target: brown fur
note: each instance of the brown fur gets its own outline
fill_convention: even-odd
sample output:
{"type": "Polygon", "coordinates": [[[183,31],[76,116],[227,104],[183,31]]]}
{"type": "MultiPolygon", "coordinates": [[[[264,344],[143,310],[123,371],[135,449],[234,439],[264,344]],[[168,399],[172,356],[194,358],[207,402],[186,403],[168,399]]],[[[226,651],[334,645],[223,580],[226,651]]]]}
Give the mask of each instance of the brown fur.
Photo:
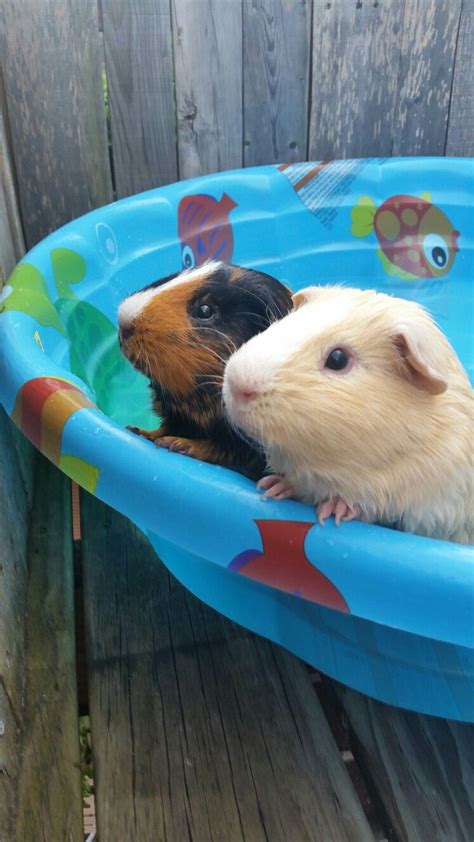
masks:
{"type": "Polygon", "coordinates": [[[195,388],[197,378],[203,371],[210,375],[219,373],[219,366],[215,354],[202,344],[195,341],[190,330],[189,318],[186,312],[186,305],[193,293],[197,291],[202,284],[202,278],[195,282],[161,291],[160,295],[150,301],[135,321],[135,333],[127,340],[128,348],[127,355],[131,358],[138,358],[141,354],[146,361],[146,373],[155,381],[159,381],[166,391],[180,397],[185,395],[195,388]]]}

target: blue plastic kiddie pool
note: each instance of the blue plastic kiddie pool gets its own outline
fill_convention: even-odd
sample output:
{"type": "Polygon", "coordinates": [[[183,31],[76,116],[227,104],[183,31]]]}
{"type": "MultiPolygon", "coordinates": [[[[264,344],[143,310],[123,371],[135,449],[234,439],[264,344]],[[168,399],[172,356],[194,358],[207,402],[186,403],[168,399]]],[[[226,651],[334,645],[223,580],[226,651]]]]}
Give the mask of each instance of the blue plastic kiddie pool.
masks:
{"type": "Polygon", "coordinates": [[[404,159],[316,162],[264,167],[214,175],[172,185],[109,205],[72,222],[42,241],[17,267],[4,288],[0,319],[0,401],[29,439],[69,476],[131,519],[146,533],[154,548],[178,579],[201,599],[243,625],[279,643],[335,679],[385,702],[458,720],[474,720],[474,561],[472,548],[355,522],[319,527],[312,509],[296,502],[263,502],[250,481],[237,473],[162,450],[124,430],[126,424],[154,427],[146,382],[120,354],[116,334],[117,307],[125,296],[158,278],[212,259],[223,259],[269,272],[296,290],[311,283],[344,282],[418,300],[431,311],[472,375],[473,362],[473,289],[474,169],[472,159],[404,159]]]}

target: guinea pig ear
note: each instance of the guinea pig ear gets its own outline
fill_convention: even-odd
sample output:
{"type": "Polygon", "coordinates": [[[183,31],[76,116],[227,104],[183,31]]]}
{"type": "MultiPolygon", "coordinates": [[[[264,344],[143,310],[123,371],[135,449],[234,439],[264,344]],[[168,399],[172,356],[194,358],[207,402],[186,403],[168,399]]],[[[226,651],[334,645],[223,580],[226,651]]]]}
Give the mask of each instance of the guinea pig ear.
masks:
{"type": "Polygon", "coordinates": [[[265,315],[268,320],[268,324],[275,320],[280,319],[289,313],[292,308],[291,290],[283,284],[270,276],[264,276],[266,282],[258,287],[256,294],[260,297],[262,304],[265,308],[265,315]]]}
{"type": "Polygon", "coordinates": [[[440,395],[448,389],[448,383],[441,370],[442,364],[436,351],[436,336],[417,325],[404,325],[392,336],[395,346],[403,362],[402,370],[405,377],[418,388],[426,391],[432,395],[440,395]]]}
{"type": "Polygon", "coordinates": [[[303,289],[293,294],[292,298],[293,304],[293,311],[298,309],[305,304],[310,300],[309,289],[303,289]]]}

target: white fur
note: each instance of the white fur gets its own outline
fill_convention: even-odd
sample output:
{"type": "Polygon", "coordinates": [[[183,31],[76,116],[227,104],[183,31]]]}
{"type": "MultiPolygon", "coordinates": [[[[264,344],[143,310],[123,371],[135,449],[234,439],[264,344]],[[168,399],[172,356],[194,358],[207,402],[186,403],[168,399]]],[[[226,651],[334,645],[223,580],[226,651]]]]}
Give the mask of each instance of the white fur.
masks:
{"type": "Polygon", "coordinates": [[[118,322],[120,327],[127,327],[133,323],[136,318],[142,311],[151,299],[155,297],[156,292],[155,288],[138,292],[128,297],[120,304],[118,312],[118,322]]]}
{"type": "Polygon", "coordinates": [[[175,278],[162,285],[134,293],[123,301],[120,305],[118,312],[118,322],[121,327],[126,327],[132,324],[150,301],[164,292],[182,284],[194,282],[204,276],[210,275],[219,269],[221,263],[216,261],[206,263],[201,266],[194,269],[184,271],[175,278]]]}
{"type": "Polygon", "coordinates": [[[271,387],[282,365],[289,363],[305,344],[305,339],[311,340],[315,333],[323,332],[343,322],[354,306],[352,300],[331,299],[318,303],[309,303],[300,309],[293,311],[284,318],[272,324],[271,328],[253,337],[231,356],[226,366],[223,387],[224,402],[229,408],[231,416],[235,416],[236,424],[241,422],[248,408],[233,399],[232,389],[256,392],[261,392],[271,387]]]}
{"type": "Polygon", "coordinates": [[[313,505],[338,497],[351,507],[358,506],[363,520],[389,522],[414,533],[466,543],[474,540],[473,483],[473,395],[467,376],[450,345],[422,308],[412,302],[370,292],[340,288],[309,289],[305,304],[246,343],[227,361],[222,394],[230,420],[265,446],[270,470],[283,476],[295,487],[295,497],[313,505]],[[409,374],[400,374],[391,337],[405,336],[422,373],[443,386],[439,391],[412,384],[409,374]],[[344,344],[346,332],[357,363],[344,376],[324,372],[324,360],[335,345],[344,344]],[[238,390],[256,393],[250,400],[238,395],[238,390]]]}

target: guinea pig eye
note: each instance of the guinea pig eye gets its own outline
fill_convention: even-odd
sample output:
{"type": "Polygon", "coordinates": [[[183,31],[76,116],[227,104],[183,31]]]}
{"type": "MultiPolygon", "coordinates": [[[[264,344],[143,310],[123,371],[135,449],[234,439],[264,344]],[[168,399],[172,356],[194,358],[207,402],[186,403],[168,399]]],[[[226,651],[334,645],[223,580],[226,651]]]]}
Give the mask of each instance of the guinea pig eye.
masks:
{"type": "Polygon", "coordinates": [[[330,352],[325,362],[325,368],[335,371],[339,371],[344,370],[347,366],[349,362],[349,356],[346,351],[340,348],[336,348],[330,352]]]}
{"type": "Polygon", "coordinates": [[[441,269],[447,265],[449,255],[449,251],[444,239],[439,234],[428,234],[423,241],[423,250],[426,258],[433,267],[441,269]]]}
{"type": "Polygon", "coordinates": [[[193,252],[189,245],[184,245],[182,249],[182,262],[184,269],[192,269],[195,265],[195,257],[193,252]]]}
{"type": "Polygon", "coordinates": [[[210,319],[214,314],[214,309],[211,304],[203,303],[198,305],[196,310],[196,314],[197,318],[204,320],[210,319]]]}

